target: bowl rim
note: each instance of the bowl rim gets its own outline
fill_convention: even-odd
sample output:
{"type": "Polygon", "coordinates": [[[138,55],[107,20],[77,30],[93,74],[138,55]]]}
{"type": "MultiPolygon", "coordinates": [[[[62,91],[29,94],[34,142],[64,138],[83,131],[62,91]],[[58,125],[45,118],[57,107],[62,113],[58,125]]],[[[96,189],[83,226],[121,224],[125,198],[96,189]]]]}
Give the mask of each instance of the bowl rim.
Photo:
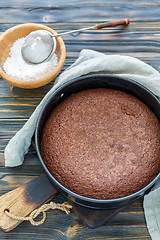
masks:
{"type": "MultiPolygon", "coordinates": [[[[14,78],[10,76],[4,71],[2,67],[0,67],[0,76],[12,85],[17,87],[30,89],[37,88],[43,86],[47,84],[55,78],[61,70],[64,64],[66,57],[66,48],[63,39],[59,36],[56,37],[56,38],[59,43],[61,51],[61,55],[59,60],[55,68],[50,72],[43,77],[36,79],[23,80],[16,78],[14,78]]],[[[7,30],[3,33],[1,34],[0,39],[0,43],[1,45],[1,41],[8,35],[15,30],[20,29],[24,27],[25,28],[32,27],[36,27],[38,31],[38,29],[43,29],[48,31],[52,33],[53,34],[57,34],[57,32],[53,29],[43,24],[33,23],[24,23],[12,27],[7,30]]]]}
{"type": "Polygon", "coordinates": [[[160,177],[160,171],[157,175],[151,182],[141,189],[134,193],[126,196],[114,199],[99,199],[86,197],[78,194],[68,189],[55,179],[46,166],[40,153],[39,139],[38,138],[39,125],[45,109],[55,95],[64,88],[69,85],[77,81],[80,81],[87,78],[96,77],[104,77],[115,78],[127,81],[143,89],[147,92],[156,100],[158,104],[160,104],[160,100],[147,88],[139,83],[133,80],[115,75],[107,74],[90,74],[92,75],[87,75],[79,77],[72,79],[58,87],[49,97],[44,104],[39,114],[39,116],[36,124],[35,133],[35,145],[37,154],[40,161],[45,171],[49,177],[51,179],[56,183],[58,187],[68,194],[68,195],[81,200],[89,203],[89,202],[97,204],[102,204],[119,203],[121,202],[130,200],[135,198],[139,196],[143,196],[145,192],[151,188],[157,181],[160,177]]]}

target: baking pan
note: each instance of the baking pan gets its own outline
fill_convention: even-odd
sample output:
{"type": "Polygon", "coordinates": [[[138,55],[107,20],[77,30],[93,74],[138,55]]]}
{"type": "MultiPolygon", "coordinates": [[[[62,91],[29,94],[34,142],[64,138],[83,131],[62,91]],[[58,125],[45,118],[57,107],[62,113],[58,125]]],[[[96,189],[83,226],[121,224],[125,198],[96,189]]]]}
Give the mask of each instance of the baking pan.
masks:
{"type": "Polygon", "coordinates": [[[49,98],[43,107],[40,113],[35,132],[35,140],[36,150],[41,163],[50,181],[56,189],[68,199],[73,205],[75,204],[79,206],[91,209],[107,210],[111,210],[116,211],[126,206],[142,196],[153,186],[160,177],[160,172],[156,178],[152,181],[145,187],[139,191],[131,195],[120,198],[114,199],[108,199],[104,200],[88,198],[77,194],[67,189],[54,178],[47,168],[44,162],[40,152],[40,145],[41,133],[44,125],[48,117],[53,109],[65,99],[72,94],[86,89],[101,88],[111,88],[127,92],[135,96],[141,100],[152,110],[160,121],[160,103],[157,97],[147,89],[145,87],[134,81],[129,79],[119,77],[114,75],[100,74],[95,74],[77,78],[67,82],[57,89],[49,98]]]}

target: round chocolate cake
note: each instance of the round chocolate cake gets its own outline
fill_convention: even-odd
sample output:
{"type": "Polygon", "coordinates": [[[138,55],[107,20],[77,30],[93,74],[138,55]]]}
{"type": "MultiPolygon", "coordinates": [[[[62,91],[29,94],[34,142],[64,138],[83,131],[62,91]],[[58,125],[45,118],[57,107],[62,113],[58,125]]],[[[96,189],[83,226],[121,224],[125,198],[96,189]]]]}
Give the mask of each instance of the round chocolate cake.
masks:
{"type": "Polygon", "coordinates": [[[127,93],[118,90],[98,88],[94,89],[85,90],[72,95],[65,100],[53,110],[46,123],[42,132],[41,141],[41,155],[47,167],[53,176],[64,186],[68,189],[80,195],[91,198],[100,199],[113,199],[126,196],[136,192],[150,183],[156,176],[159,172],[160,168],[160,125],[158,120],[152,111],[141,101],[135,97],[127,93]]]}

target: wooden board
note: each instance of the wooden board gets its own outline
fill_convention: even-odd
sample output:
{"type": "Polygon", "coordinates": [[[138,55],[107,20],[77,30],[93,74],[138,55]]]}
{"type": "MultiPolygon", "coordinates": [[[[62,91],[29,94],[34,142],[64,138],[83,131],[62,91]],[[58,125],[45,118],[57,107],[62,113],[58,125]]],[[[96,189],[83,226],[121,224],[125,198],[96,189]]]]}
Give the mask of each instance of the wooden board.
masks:
{"type": "Polygon", "coordinates": [[[34,210],[38,208],[43,204],[51,199],[57,192],[55,188],[53,186],[49,181],[46,175],[47,174],[44,174],[40,176],[15,189],[7,193],[2,195],[0,198],[0,225],[1,229],[7,232],[11,231],[13,229],[19,225],[22,221],[21,219],[14,219],[6,214],[6,211],[14,215],[15,216],[22,217],[26,217],[34,210]]]}

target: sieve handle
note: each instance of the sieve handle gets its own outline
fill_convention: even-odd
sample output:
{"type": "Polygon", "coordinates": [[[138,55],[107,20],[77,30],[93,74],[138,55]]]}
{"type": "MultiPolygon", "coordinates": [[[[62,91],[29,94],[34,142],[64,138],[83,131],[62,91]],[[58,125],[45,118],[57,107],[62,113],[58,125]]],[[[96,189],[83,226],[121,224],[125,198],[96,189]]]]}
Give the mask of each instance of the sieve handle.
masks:
{"type": "Polygon", "coordinates": [[[65,32],[59,33],[52,35],[52,37],[60,36],[63,35],[71,33],[74,33],[87,30],[92,29],[96,29],[96,30],[108,27],[115,27],[121,25],[127,25],[131,22],[130,21],[129,19],[124,19],[115,21],[100,23],[101,24],[96,24],[93,26],[83,28],[75,30],[73,30],[65,32]]]}
{"type": "Polygon", "coordinates": [[[115,27],[121,25],[127,25],[131,22],[130,21],[129,19],[124,19],[115,21],[100,23],[101,24],[96,24],[94,25],[94,29],[96,29],[96,30],[108,27],[115,27]]]}

